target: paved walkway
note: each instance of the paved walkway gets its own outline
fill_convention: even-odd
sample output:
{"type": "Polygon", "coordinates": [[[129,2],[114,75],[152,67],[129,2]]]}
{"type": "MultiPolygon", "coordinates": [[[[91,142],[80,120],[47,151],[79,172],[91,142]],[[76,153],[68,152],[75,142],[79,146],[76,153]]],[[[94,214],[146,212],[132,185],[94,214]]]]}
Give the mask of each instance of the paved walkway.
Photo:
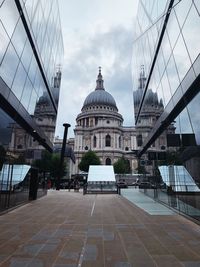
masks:
{"type": "Polygon", "coordinates": [[[49,191],[48,196],[37,200],[4,215],[0,216],[0,266],[7,267],[87,267],[152,267],[150,266],[174,267],[178,266],[195,267],[200,266],[200,227],[192,222],[176,214],[168,215],[151,215],[121,196],[115,195],[83,195],[79,193],[64,191],[49,191]]]}

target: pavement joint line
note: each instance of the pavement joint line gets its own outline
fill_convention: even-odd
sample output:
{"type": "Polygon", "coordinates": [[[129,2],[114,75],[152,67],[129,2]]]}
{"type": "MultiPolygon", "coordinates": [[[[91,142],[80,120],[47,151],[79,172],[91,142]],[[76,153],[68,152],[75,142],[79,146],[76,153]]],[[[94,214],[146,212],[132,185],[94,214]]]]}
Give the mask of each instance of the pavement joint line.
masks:
{"type": "Polygon", "coordinates": [[[91,212],[91,216],[92,218],[93,214],[95,206],[97,195],[95,195],[95,197],[92,208],[91,212]]]}
{"type": "Polygon", "coordinates": [[[81,267],[83,262],[85,250],[86,245],[87,241],[87,235],[86,235],[82,249],[80,255],[79,262],[78,260],[78,265],[76,266],[81,267]]]}

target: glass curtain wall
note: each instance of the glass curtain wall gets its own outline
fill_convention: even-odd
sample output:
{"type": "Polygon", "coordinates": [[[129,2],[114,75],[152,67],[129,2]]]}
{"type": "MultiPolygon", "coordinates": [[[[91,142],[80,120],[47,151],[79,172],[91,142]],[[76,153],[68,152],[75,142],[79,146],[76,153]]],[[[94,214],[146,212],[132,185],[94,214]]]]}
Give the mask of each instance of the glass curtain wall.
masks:
{"type": "MultiPolygon", "coordinates": [[[[142,115],[146,107],[145,103],[148,99],[149,89],[158,95],[158,99],[163,103],[163,109],[159,116],[153,121],[152,129],[143,141],[143,145],[139,152],[139,156],[143,155],[169,126],[173,127],[173,132],[180,141],[174,144],[167,142],[166,156],[165,160],[154,159],[153,164],[156,169],[158,165],[179,165],[184,166],[198,187],[200,183],[200,129],[199,122],[200,116],[199,112],[200,98],[200,55],[199,57],[200,48],[199,44],[200,40],[199,30],[200,26],[200,6],[198,1],[187,0],[175,1],[160,1],[140,0],[139,3],[136,23],[135,28],[135,39],[133,48],[132,69],[134,87],[134,91],[138,90],[138,80],[141,74],[141,67],[142,65],[146,76],[145,80],[145,84],[142,89],[137,109],[136,120],[136,127],[139,123],[142,115]]],[[[200,221],[200,203],[199,192],[191,192],[182,190],[178,191],[172,191],[165,185],[165,190],[158,189],[165,192],[164,195],[160,193],[156,196],[170,205],[174,202],[168,199],[176,198],[177,203],[176,208],[200,221]]],[[[160,182],[163,186],[163,179],[158,171],[160,182]]]]}
{"type": "Polygon", "coordinates": [[[64,52],[58,4],[57,0],[5,0],[0,2],[0,149],[4,153],[0,155],[2,168],[2,163],[9,164],[30,164],[32,161],[41,157],[41,151],[45,149],[52,151],[53,147],[53,142],[57,113],[61,76],[61,70],[63,54],[64,52]]]}

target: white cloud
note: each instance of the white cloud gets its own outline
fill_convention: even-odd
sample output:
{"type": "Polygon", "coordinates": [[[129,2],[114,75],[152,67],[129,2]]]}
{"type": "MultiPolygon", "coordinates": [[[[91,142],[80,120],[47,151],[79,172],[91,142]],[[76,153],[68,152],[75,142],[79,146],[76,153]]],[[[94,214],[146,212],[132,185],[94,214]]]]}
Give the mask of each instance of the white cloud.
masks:
{"type": "MultiPolygon", "coordinates": [[[[65,51],[65,56],[62,74],[62,81],[58,114],[56,134],[62,137],[64,131],[62,124],[66,122],[71,124],[69,131],[68,137],[73,137],[73,130],[75,126],[75,122],[76,116],[80,113],[84,101],[87,95],[95,89],[96,83],[96,79],[98,72],[98,66],[102,66],[102,73],[104,80],[105,89],[112,94],[116,101],[119,111],[124,118],[124,125],[133,125],[133,107],[132,94],[131,71],[132,42],[133,38],[133,19],[134,11],[130,12],[131,1],[126,1],[130,3],[125,9],[123,0],[113,1],[94,1],[99,4],[95,8],[92,3],[83,18],[79,16],[82,11],[83,14],[87,6],[78,6],[77,1],[66,1],[60,0],[60,5],[61,15],[65,13],[62,7],[70,5],[64,17],[71,16],[72,11],[76,10],[78,17],[75,16],[70,28],[69,21],[63,19],[62,24],[63,28],[65,51]],[[109,9],[106,9],[106,2],[115,3],[115,5],[108,4],[109,9]],[[100,16],[104,13],[104,17],[100,16]],[[110,9],[112,7],[114,12],[110,9]]],[[[86,0],[85,5],[93,1],[86,0]]]]}

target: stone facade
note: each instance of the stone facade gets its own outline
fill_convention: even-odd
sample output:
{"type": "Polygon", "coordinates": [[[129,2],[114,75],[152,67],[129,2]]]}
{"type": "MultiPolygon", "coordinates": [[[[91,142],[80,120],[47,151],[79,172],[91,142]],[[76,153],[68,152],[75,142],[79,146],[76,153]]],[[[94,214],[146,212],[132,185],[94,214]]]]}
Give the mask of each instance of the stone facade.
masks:
{"type": "MultiPolygon", "coordinates": [[[[70,173],[73,174],[79,173],[78,165],[80,162],[82,157],[88,150],[92,150],[99,156],[101,163],[105,165],[114,164],[117,160],[123,156],[129,160],[132,171],[132,173],[137,173],[138,163],[138,159],[132,150],[136,151],[141,149],[144,140],[151,130],[157,117],[163,112],[163,107],[162,100],[158,100],[157,94],[149,90],[148,102],[143,110],[141,114],[139,123],[135,126],[131,127],[127,127],[123,126],[123,117],[119,112],[115,101],[112,95],[105,90],[103,78],[101,72],[100,68],[96,83],[96,89],[88,95],[85,100],[82,108],[76,119],[76,125],[74,131],[74,143],[71,138],[71,144],[73,147],[76,159],[76,163],[70,165],[70,173]]],[[[146,79],[143,68],[141,70],[138,89],[134,93],[134,100],[135,116],[136,118],[146,79]]],[[[166,149],[166,132],[175,132],[172,124],[156,141],[150,148],[151,151],[162,151],[166,149]]],[[[147,155],[144,155],[141,161],[145,162],[145,170],[153,175],[153,167],[152,162],[148,161],[147,155]]]]}
{"type": "Polygon", "coordinates": [[[123,117],[119,112],[115,101],[111,94],[106,91],[103,84],[103,80],[100,68],[96,83],[96,89],[88,95],[85,100],[80,115],[79,113],[76,119],[76,126],[74,130],[75,135],[74,142],[74,151],[76,159],[76,164],[71,166],[71,173],[79,173],[78,166],[84,153],[90,150],[94,151],[99,157],[103,165],[109,165],[114,164],[117,160],[123,156],[129,160],[131,168],[134,170],[137,166],[137,161],[134,155],[129,153],[132,149],[136,149],[136,133],[134,127],[123,127],[123,117]]]}

